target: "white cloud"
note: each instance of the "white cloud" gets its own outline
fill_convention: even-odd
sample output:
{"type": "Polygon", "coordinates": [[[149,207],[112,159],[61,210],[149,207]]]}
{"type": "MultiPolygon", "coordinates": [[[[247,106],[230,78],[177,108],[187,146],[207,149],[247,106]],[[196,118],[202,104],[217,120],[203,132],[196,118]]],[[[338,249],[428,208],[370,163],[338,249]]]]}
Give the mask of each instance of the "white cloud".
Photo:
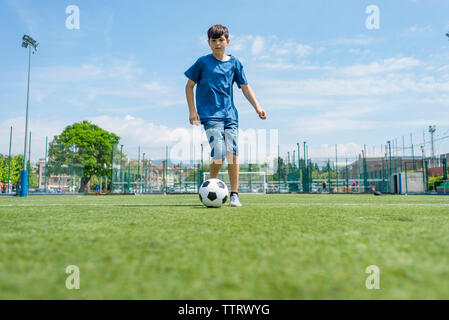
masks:
{"type": "Polygon", "coordinates": [[[318,116],[314,117],[301,118],[295,122],[298,128],[298,132],[302,134],[327,134],[335,132],[368,130],[376,128],[377,122],[375,121],[362,121],[355,119],[346,119],[324,118],[318,116]]]}
{"type": "Polygon", "coordinates": [[[364,50],[352,48],[347,51],[351,54],[358,55],[368,55],[370,52],[370,50],[366,49],[364,50]]]}
{"type": "Polygon", "coordinates": [[[121,106],[124,108],[128,105],[143,105],[164,107],[183,104],[185,99],[181,90],[173,92],[173,87],[145,77],[144,69],[139,66],[133,59],[128,60],[110,59],[109,60],[95,63],[84,63],[77,66],[65,65],[59,65],[48,67],[36,67],[31,93],[32,100],[43,103],[52,100],[58,99],[80,109],[85,109],[94,105],[104,105],[108,99],[121,98],[132,99],[121,106]],[[58,93],[64,92],[63,97],[58,93]]]}
{"type": "Polygon", "coordinates": [[[251,51],[253,55],[257,55],[261,53],[264,48],[264,38],[260,36],[256,36],[253,42],[251,51]]]}
{"type": "Polygon", "coordinates": [[[334,67],[324,66],[314,65],[304,64],[300,64],[281,62],[269,62],[265,63],[261,63],[259,68],[263,68],[265,69],[278,71],[293,70],[306,70],[313,71],[311,70],[322,71],[330,71],[335,69],[334,67]]]}
{"type": "MultiPolygon", "coordinates": [[[[68,121],[61,119],[47,118],[49,119],[35,118],[30,118],[28,125],[28,136],[31,130],[32,135],[31,142],[31,161],[34,162],[40,158],[44,158],[45,154],[45,137],[47,136],[49,142],[62,131],[64,127],[70,124],[68,121]]],[[[0,153],[8,155],[9,150],[9,145],[10,127],[13,126],[13,134],[11,151],[13,155],[23,154],[24,148],[24,141],[25,121],[25,117],[19,117],[3,120],[0,124],[0,136],[5,137],[0,140],[0,153]]],[[[28,156],[28,147],[27,149],[27,158],[28,156]]]]}
{"type": "Polygon", "coordinates": [[[65,82],[78,82],[82,81],[111,80],[124,79],[128,81],[132,80],[143,74],[143,68],[137,67],[135,62],[131,60],[124,60],[114,59],[106,63],[98,64],[84,63],[78,66],[66,65],[57,65],[49,67],[38,67],[34,68],[34,78],[39,81],[54,82],[58,83],[65,82]]]}
{"type": "Polygon", "coordinates": [[[432,31],[432,27],[429,25],[421,27],[423,26],[421,26],[415,25],[408,28],[407,31],[414,33],[425,33],[430,32],[432,31]]]}
{"type": "Polygon", "coordinates": [[[405,70],[413,68],[420,65],[422,63],[417,59],[409,57],[404,57],[402,58],[389,58],[363,65],[354,65],[349,67],[345,67],[338,70],[338,72],[341,72],[346,75],[351,76],[365,76],[391,72],[394,71],[405,70]]]}
{"type": "Polygon", "coordinates": [[[155,81],[147,83],[146,83],[142,85],[144,89],[146,89],[153,92],[156,92],[165,94],[171,91],[171,87],[165,86],[155,81]]]}
{"type": "Polygon", "coordinates": [[[274,51],[276,55],[285,55],[289,53],[289,49],[285,48],[278,48],[274,50],[273,48],[273,52],[274,51]]]}
{"type": "MultiPolygon", "coordinates": [[[[310,45],[304,44],[291,40],[282,40],[275,36],[246,35],[234,36],[236,35],[230,35],[231,40],[228,49],[229,52],[241,52],[244,57],[250,51],[252,58],[264,59],[268,59],[272,57],[272,55],[283,56],[291,55],[303,57],[312,53],[313,49],[310,45]]],[[[323,52],[324,48],[321,48],[319,52],[323,52]]]]}
{"type": "MultiPolygon", "coordinates": [[[[133,158],[137,158],[137,147],[140,146],[142,151],[146,153],[148,158],[155,159],[161,159],[165,157],[165,146],[169,146],[169,151],[181,142],[187,138],[189,144],[193,135],[191,130],[198,130],[198,138],[196,142],[196,159],[199,159],[200,153],[200,143],[207,145],[207,140],[205,135],[199,127],[192,128],[180,127],[172,128],[139,118],[128,114],[123,117],[115,117],[108,115],[101,115],[84,119],[73,120],[69,121],[65,119],[35,118],[30,120],[28,132],[32,131],[31,150],[31,159],[33,163],[45,156],[45,137],[48,136],[48,142],[52,141],[53,137],[60,134],[65,127],[72,124],[83,120],[87,120],[106,130],[114,133],[121,137],[120,144],[124,144],[124,152],[133,158]]],[[[1,121],[0,126],[0,135],[8,138],[0,139],[0,153],[7,155],[9,150],[9,143],[10,127],[13,126],[12,155],[23,154],[24,132],[25,119],[21,117],[1,121]]]]}
{"type": "Polygon", "coordinates": [[[295,41],[290,41],[292,40],[286,41],[278,40],[277,37],[273,37],[271,46],[270,51],[276,55],[286,55],[290,54],[293,55],[297,55],[301,57],[311,54],[313,52],[313,48],[309,45],[302,44],[295,41]]]}
{"type": "Polygon", "coordinates": [[[296,49],[296,53],[301,56],[305,56],[313,52],[313,48],[311,46],[307,45],[298,44],[296,49]]]}
{"type": "MultiPolygon", "coordinates": [[[[342,144],[337,144],[338,165],[341,165],[345,161],[344,157],[350,157],[352,158],[358,155],[361,151],[363,147],[359,144],[354,142],[349,142],[342,144]]],[[[309,155],[315,159],[320,158],[329,158],[332,164],[335,162],[335,145],[322,144],[321,146],[315,147],[311,146],[309,149],[309,155]]]]}
{"type": "Polygon", "coordinates": [[[324,45],[335,46],[356,45],[362,45],[364,46],[372,44],[375,42],[374,38],[364,35],[357,35],[357,36],[350,38],[345,38],[335,39],[324,41],[321,43],[324,45]]]}

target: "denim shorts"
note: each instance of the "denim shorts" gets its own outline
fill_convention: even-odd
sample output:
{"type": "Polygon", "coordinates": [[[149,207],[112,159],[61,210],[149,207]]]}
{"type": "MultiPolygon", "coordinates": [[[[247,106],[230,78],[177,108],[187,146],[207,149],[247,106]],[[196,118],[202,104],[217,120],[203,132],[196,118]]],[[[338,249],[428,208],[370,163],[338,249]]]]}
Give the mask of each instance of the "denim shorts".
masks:
{"type": "Polygon", "coordinates": [[[232,153],[238,156],[238,121],[234,120],[207,120],[202,123],[204,127],[206,134],[211,150],[211,158],[215,160],[222,159],[226,158],[226,152],[232,153]]]}

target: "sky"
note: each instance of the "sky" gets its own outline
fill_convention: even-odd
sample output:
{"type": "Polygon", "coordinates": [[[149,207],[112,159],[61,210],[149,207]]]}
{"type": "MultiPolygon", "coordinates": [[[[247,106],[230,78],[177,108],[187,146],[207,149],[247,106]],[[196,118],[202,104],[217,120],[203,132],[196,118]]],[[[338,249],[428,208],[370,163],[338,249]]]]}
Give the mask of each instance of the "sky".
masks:
{"type": "MultiPolygon", "coordinates": [[[[251,139],[257,134],[257,144],[245,156],[260,159],[277,153],[277,142],[282,157],[307,141],[309,155],[316,158],[335,157],[335,145],[339,158],[356,157],[366,145],[368,154],[380,154],[387,140],[393,141],[395,152],[402,154],[402,136],[407,147],[412,141],[416,155],[424,139],[426,155],[430,154],[430,136],[427,131],[428,125],[436,125],[436,139],[449,135],[449,39],[444,34],[449,31],[449,1],[433,0],[350,0],[330,1],[250,0],[228,1],[221,6],[209,1],[109,1],[0,0],[0,153],[8,155],[10,127],[13,126],[12,154],[23,154],[28,62],[28,53],[21,45],[22,36],[27,33],[39,42],[38,51],[32,57],[29,107],[32,163],[45,155],[45,136],[50,140],[68,125],[84,120],[88,120],[120,136],[124,152],[137,159],[138,145],[152,160],[164,157],[166,144],[172,157],[185,158],[185,151],[176,152],[182,146],[189,145],[188,156],[198,158],[199,143],[207,144],[204,133],[190,127],[185,92],[185,71],[201,56],[211,53],[207,43],[207,29],[214,24],[226,25],[230,31],[230,43],[226,52],[235,56],[242,62],[247,79],[260,105],[267,113],[267,120],[261,121],[238,87],[234,84],[234,101],[239,112],[240,140],[251,139]],[[69,5],[79,8],[79,28],[68,28],[66,22],[74,23],[69,5]],[[366,9],[375,5],[378,13],[366,9]],[[259,146],[267,140],[265,150],[259,146]]],[[[435,144],[435,152],[449,152],[449,141],[442,139],[435,144]]]]}

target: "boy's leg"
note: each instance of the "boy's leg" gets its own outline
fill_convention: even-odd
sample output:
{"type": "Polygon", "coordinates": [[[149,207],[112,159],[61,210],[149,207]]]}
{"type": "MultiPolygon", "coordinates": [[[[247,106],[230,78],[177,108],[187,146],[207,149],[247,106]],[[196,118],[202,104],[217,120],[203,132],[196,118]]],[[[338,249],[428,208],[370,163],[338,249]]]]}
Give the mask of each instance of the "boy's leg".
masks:
{"type": "Polygon", "coordinates": [[[230,181],[231,187],[231,192],[234,192],[238,193],[239,179],[239,169],[238,156],[235,154],[228,152],[227,153],[228,169],[228,173],[230,181]]]}
{"type": "Polygon", "coordinates": [[[223,162],[225,160],[223,159],[219,159],[215,160],[212,160],[210,166],[210,178],[217,178],[223,162]]]}
{"type": "Polygon", "coordinates": [[[210,178],[217,178],[223,162],[225,157],[224,132],[224,123],[220,121],[206,121],[204,125],[209,144],[211,148],[210,178]]]}
{"type": "Polygon", "coordinates": [[[238,151],[238,121],[232,120],[225,123],[225,132],[226,156],[228,164],[228,172],[231,185],[231,193],[238,193],[239,185],[239,174],[238,151]]]}

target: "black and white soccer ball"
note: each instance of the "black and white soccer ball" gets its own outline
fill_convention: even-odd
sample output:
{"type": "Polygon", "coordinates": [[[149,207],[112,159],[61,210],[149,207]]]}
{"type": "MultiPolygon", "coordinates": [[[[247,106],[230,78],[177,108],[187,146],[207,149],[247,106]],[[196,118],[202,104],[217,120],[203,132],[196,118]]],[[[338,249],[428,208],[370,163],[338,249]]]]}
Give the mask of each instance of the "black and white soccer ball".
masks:
{"type": "Polygon", "coordinates": [[[200,200],[206,207],[210,208],[215,207],[213,208],[218,208],[222,206],[227,200],[228,196],[228,189],[225,183],[218,179],[211,179],[204,181],[199,190],[199,196],[200,200]]]}

